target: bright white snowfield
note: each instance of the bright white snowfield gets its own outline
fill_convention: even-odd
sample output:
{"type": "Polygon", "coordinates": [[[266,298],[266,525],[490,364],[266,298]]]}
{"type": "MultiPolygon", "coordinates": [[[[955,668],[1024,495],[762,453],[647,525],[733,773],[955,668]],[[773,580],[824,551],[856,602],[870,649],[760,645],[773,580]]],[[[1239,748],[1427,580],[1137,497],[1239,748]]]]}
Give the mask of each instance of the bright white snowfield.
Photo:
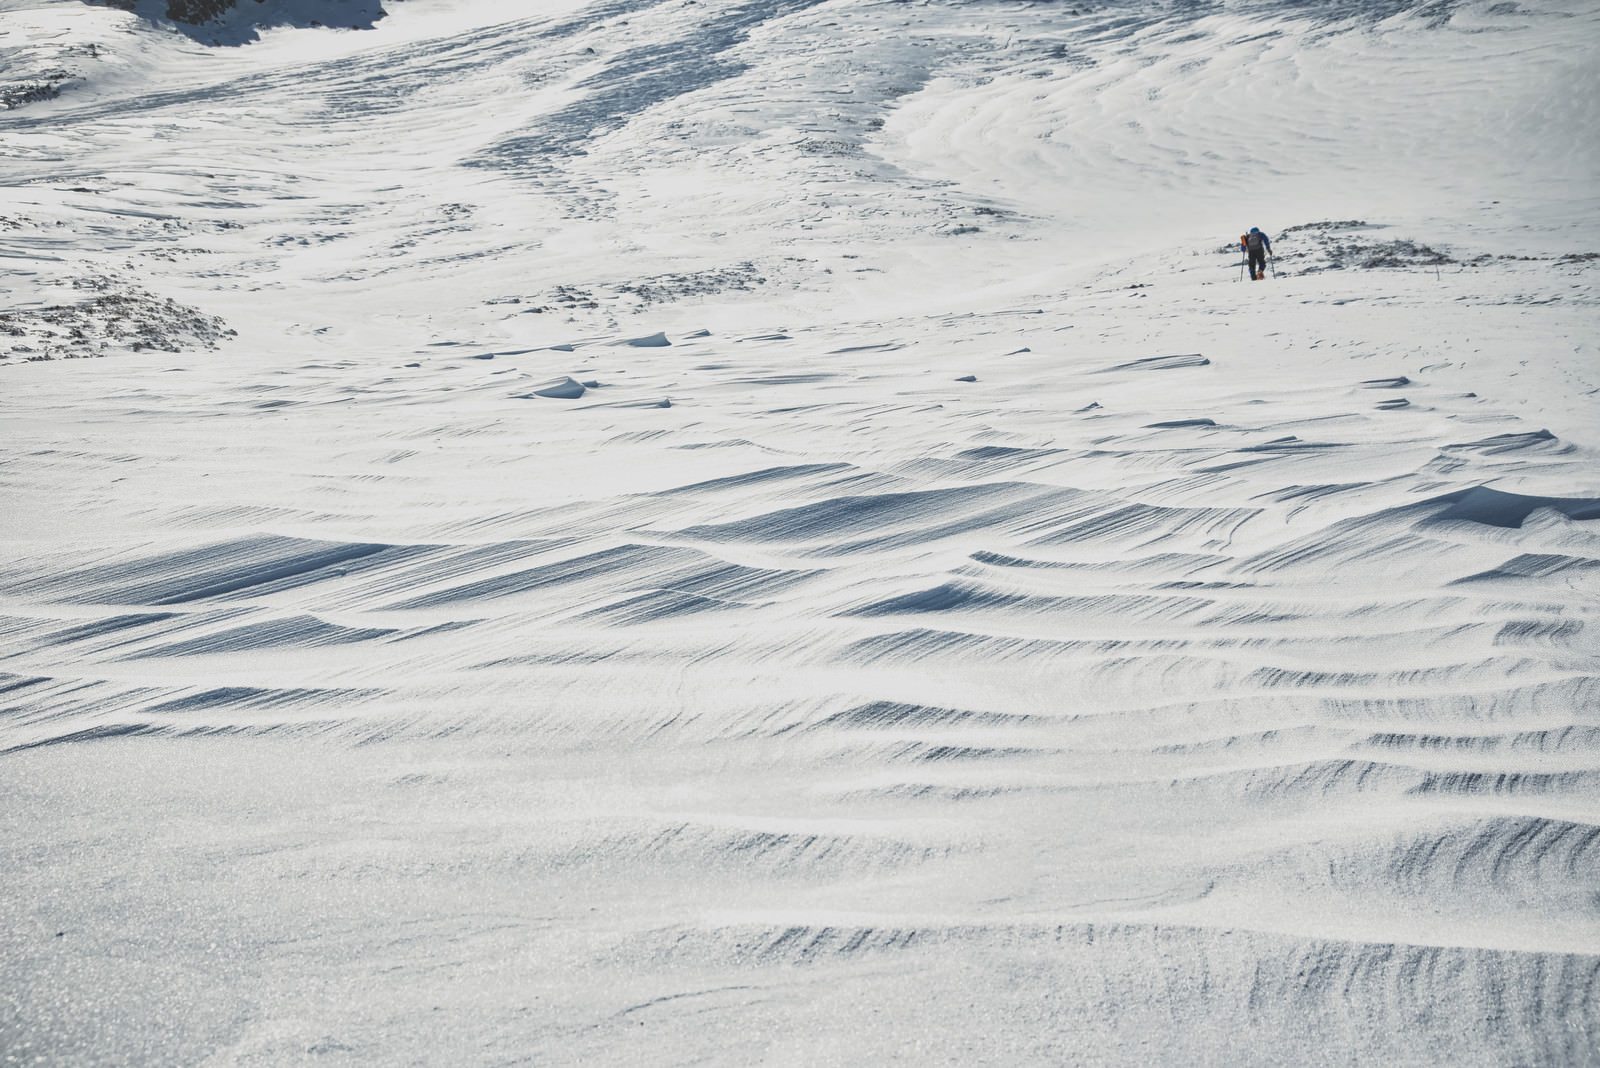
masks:
{"type": "Polygon", "coordinates": [[[73,0],[0,0],[0,77],[8,91],[56,71],[59,94],[0,114],[0,1065],[939,1064],[1600,1065],[1600,8],[1589,0],[1090,0],[405,0],[369,29],[192,30],[73,0]],[[1273,237],[1275,274],[1240,281],[1238,234],[1256,225],[1273,237]]]}

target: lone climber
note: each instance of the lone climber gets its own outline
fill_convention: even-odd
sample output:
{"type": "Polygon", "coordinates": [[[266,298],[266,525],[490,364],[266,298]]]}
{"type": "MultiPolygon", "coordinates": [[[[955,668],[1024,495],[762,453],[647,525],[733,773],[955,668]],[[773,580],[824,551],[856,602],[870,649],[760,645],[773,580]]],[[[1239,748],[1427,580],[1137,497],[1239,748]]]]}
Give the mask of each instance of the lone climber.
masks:
{"type": "Polygon", "coordinates": [[[1251,279],[1260,280],[1265,277],[1266,259],[1271,253],[1270,238],[1256,227],[1252,227],[1249,232],[1241,236],[1240,245],[1247,256],[1251,279]]]}

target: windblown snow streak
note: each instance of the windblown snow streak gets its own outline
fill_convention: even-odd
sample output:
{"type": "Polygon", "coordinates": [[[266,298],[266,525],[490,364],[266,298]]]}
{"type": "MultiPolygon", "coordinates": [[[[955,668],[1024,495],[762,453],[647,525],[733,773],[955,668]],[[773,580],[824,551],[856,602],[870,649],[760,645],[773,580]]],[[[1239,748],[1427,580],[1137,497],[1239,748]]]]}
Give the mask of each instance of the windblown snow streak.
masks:
{"type": "MultiPolygon", "coordinates": [[[[150,29],[122,35],[125,64],[17,121],[0,228],[19,307],[78,277],[120,272],[239,327],[229,350],[1,366],[0,805],[0,1046],[53,1063],[392,1063],[403,1060],[1133,1063],[1595,1063],[1600,1021],[1600,481],[1596,462],[1592,197],[1544,144],[1542,178],[1444,191],[1441,219],[1365,134],[1396,118],[1381,101],[1318,111],[1345,86],[1424,54],[1438,95],[1401,133],[1474,120],[1468,77],[1511,85],[1531,63],[1572,64],[1594,16],[1496,4],[1155,5],[576,3],[509,23],[411,0],[368,35],[269,35],[222,76],[150,29]],[[1231,187],[1235,168],[1301,146],[1367,156],[1378,177],[1350,211],[1278,219],[1285,279],[1235,284],[1231,187]],[[1328,242],[1361,226],[1487,250],[1433,265],[1331,270],[1328,242]],[[1491,223],[1460,205],[1489,191],[1569,226],[1491,223]],[[1241,144],[1204,132],[1234,95],[1257,101],[1241,144]]],[[[17,10],[89,38],[121,16],[43,1],[17,10]]],[[[1443,137],[1420,163],[1453,169],[1468,141],[1443,137]]]]}

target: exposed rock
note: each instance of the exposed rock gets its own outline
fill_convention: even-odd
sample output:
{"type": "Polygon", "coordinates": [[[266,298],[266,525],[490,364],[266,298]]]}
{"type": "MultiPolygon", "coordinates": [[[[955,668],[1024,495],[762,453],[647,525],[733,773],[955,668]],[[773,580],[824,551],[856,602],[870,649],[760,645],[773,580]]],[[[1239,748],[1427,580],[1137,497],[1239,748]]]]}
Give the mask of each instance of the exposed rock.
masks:
{"type": "Polygon", "coordinates": [[[0,313],[0,360],[20,359],[33,361],[103,356],[118,351],[156,350],[174,352],[192,348],[216,349],[219,342],[236,335],[220,317],[206,314],[195,308],[134,287],[116,286],[102,279],[80,281],[79,287],[98,290],[100,294],[82,302],[0,313]]]}
{"type": "Polygon", "coordinates": [[[256,29],[270,26],[327,27],[365,29],[386,15],[382,0],[84,0],[88,3],[134,12],[149,20],[168,20],[197,40],[210,44],[242,44],[257,39],[256,29]]]}
{"type": "Polygon", "coordinates": [[[53,98],[58,95],[63,84],[72,80],[74,76],[72,72],[64,69],[50,69],[16,82],[0,83],[0,104],[8,111],[26,104],[53,98]]]}

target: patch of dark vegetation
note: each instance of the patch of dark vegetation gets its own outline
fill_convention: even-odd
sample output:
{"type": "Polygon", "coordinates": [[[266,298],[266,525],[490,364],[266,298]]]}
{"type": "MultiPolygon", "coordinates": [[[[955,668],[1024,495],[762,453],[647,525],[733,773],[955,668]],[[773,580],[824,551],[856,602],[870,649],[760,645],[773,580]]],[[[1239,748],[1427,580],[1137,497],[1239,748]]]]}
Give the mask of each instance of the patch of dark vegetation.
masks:
{"type": "MultiPolygon", "coordinates": [[[[1277,246],[1273,250],[1284,272],[1303,275],[1329,270],[1439,268],[1448,265],[1464,270],[1507,262],[1544,262],[1583,267],[1600,260],[1600,252],[1580,252],[1552,255],[1481,254],[1472,256],[1441,250],[1410,239],[1362,240],[1355,232],[1382,230],[1385,226],[1361,220],[1326,220],[1287,227],[1277,234],[1277,246]]],[[[1218,248],[1219,253],[1240,254],[1237,244],[1218,248]]]]}
{"type": "Polygon", "coordinates": [[[72,73],[64,69],[53,69],[33,76],[26,81],[0,85],[0,103],[9,111],[25,105],[57,97],[62,86],[75,78],[72,73]]]}
{"type": "Polygon", "coordinates": [[[767,282],[753,263],[745,262],[731,267],[679,274],[663,275],[637,283],[627,283],[617,286],[617,292],[630,296],[647,305],[670,302],[692,297],[706,296],[729,291],[750,291],[767,282]]]}
{"type": "Polygon", "coordinates": [[[113,350],[180,352],[187,348],[217,349],[219,342],[236,335],[221,318],[134,287],[119,287],[108,279],[98,278],[76,282],[77,288],[95,291],[96,295],[84,301],[0,313],[0,360],[20,359],[26,361],[89,358],[112,354],[113,350]]]}
{"type": "Polygon", "coordinates": [[[1284,235],[1306,231],[1324,231],[1362,229],[1373,228],[1364,220],[1326,220],[1292,226],[1280,231],[1284,235]]]}
{"type": "Polygon", "coordinates": [[[210,249],[175,246],[154,249],[145,254],[150,258],[171,263],[179,262],[185,257],[215,254],[210,249]]]}
{"type": "Polygon", "coordinates": [[[522,313],[539,314],[555,311],[568,311],[598,309],[601,305],[593,290],[561,284],[537,296],[530,297],[516,296],[506,296],[491,298],[484,301],[485,305],[529,305],[521,309],[522,313]]]}
{"type": "Polygon", "coordinates": [[[1396,240],[1383,243],[1369,244],[1354,242],[1333,245],[1327,250],[1331,260],[1330,269],[1342,269],[1347,267],[1368,268],[1396,268],[1453,264],[1459,261],[1428,246],[1407,240],[1396,240]]]}
{"type": "Polygon", "coordinates": [[[549,306],[536,306],[527,310],[534,312],[544,312],[552,307],[562,309],[597,309],[599,305],[592,290],[582,289],[565,285],[558,285],[548,293],[549,306]]]}
{"type": "Polygon", "coordinates": [[[691,272],[660,275],[637,282],[621,283],[596,290],[562,285],[535,296],[503,296],[485,300],[488,305],[529,305],[521,310],[527,313],[539,313],[598,309],[604,304],[627,302],[643,307],[732,291],[750,291],[767,283],[767,279],[753,263],[745,262],[730,267],[691,272]]]}
{"type": "MultiPolygon", "coordinates": [[[[1383,229],[1364,220],[1327,220],[1290,226],[1280,232],[1274,253],[1285,269],[1296,267],[1295,274],[1307,274],[1330,270],[1433,267],[1464,262],[1449,254],[1409,239],[1394,239],[1386,241],[1364,240],[1354,236],[1357,232],[1383,229]]],[[[1237,247],[1228,251],[1238,253],[1237,247]]]]}
{"type": "Polygon", "coordinates": [[[797,150],[805,155],[842,157],[854,155],[860,152],[860,146],[852,142],[834,139],[808,138],[796,143],[797,150]]]}
{"type": "Polygon", "coordinates": [[[1519,255],[1506,253],[1496,254],[1481,254],[1469,260],[1461,261],[1465,266],[1472,267],[1484,266],[1496,262],[1550,262],[1570,266],[1590,264],[1600,259],[1600,253],[1568,253],[1557,256],[1519,255]]]}

